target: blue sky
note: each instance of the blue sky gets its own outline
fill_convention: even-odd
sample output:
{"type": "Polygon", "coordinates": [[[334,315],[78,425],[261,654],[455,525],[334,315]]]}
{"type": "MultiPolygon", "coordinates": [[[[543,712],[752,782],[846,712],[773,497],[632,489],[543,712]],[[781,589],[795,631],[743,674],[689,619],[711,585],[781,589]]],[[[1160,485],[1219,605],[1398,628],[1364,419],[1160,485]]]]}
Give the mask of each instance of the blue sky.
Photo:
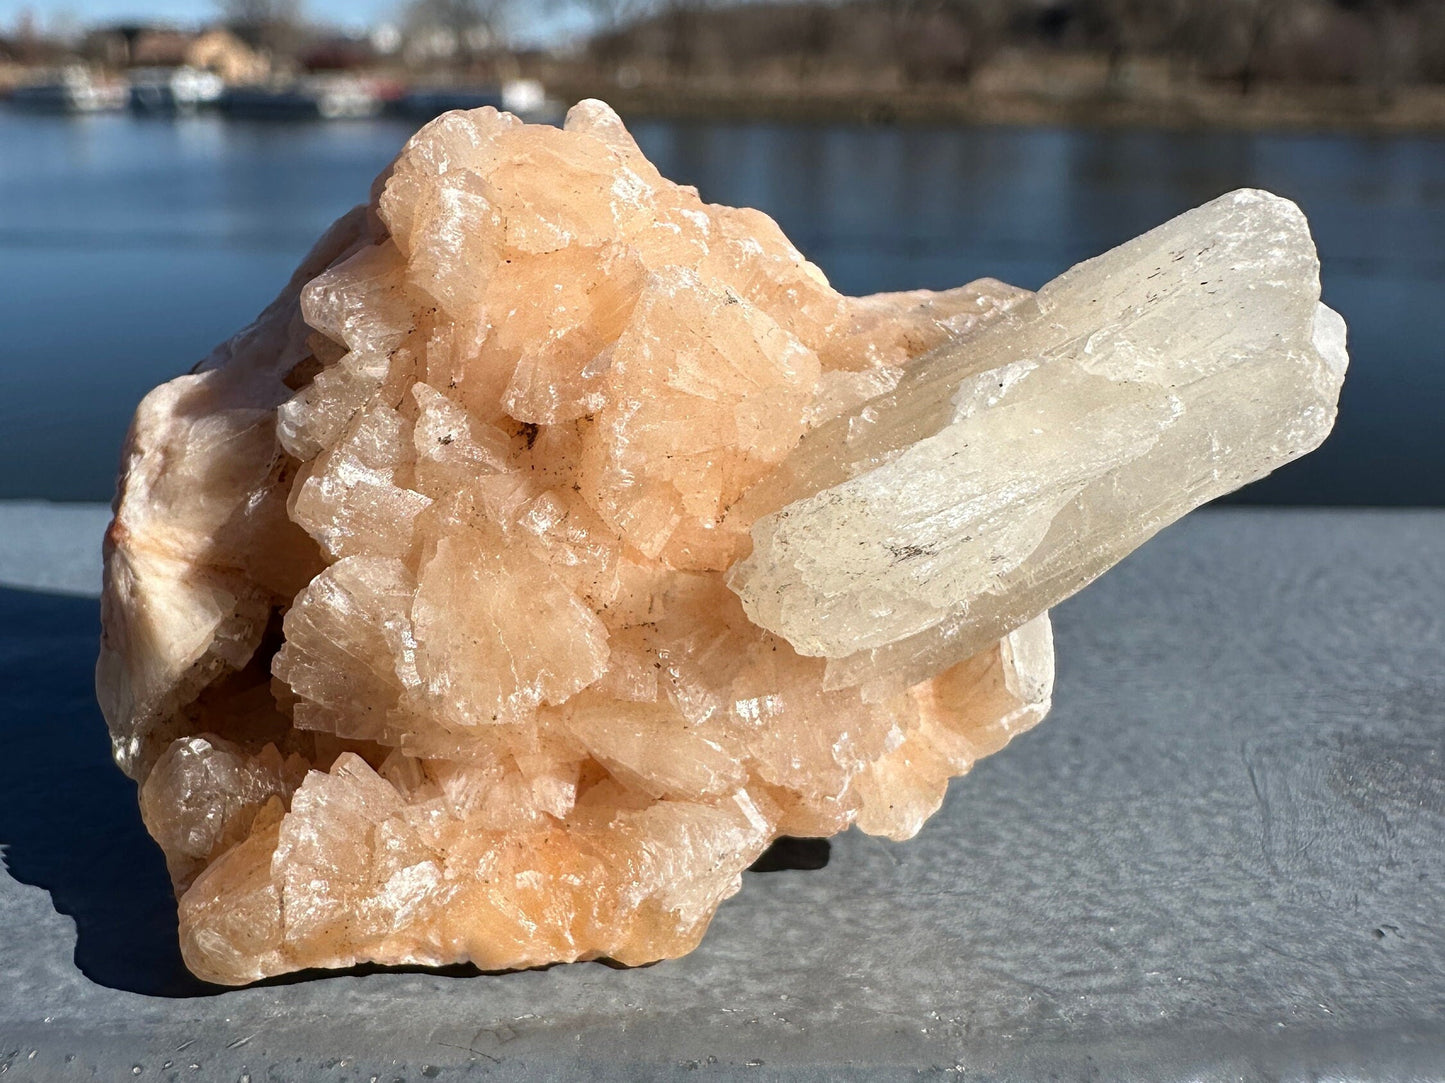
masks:
{"type": "MultiPolygon", "coordinates": [[[[215,16],[218,8],[214,0],[0,0],[0,30],[11,29],[23,12],[30,11],[42,26],[66,23],[73,25],[126,20],[162,20],[190,23],[202,22],[215,16]]],[[[392,17],[405,0],[304,0],[303,9],[311,19],[353,27],[365,26],[392,17]]],[[[551,37],[580,27],[581,20],[577,11],[539,2],[516,5],[515,28],[519,35],[530,39],[551,37]]]]}

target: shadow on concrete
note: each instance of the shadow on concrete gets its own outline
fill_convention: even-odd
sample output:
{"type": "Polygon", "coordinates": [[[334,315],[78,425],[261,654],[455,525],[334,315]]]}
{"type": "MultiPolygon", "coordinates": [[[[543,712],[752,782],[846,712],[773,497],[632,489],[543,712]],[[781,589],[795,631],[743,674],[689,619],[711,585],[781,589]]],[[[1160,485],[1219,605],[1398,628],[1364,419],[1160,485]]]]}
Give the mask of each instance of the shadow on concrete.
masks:
{"type": "Polygon", "coordinates": [[[75,965],[88,979],[107,987],[154,996],[179,997],[214,994],[224,990],[196,979],[186,970],[178,949],[176,907],[162,856],[141,823],[135,787],[112,763],[105,726],[95,701],[92,678],[99,637],[99,606],[96,600],[0,589],[0,794],[0,840],[7,869],[14,880],[48,890],[57,911],[74,919],[77,931],[75,965]]]}
{"type": "Polygon", "coordinates": [[[750,867],[749,871],[756,873],[765,873],[781,871],[813,871],[827,867],[831,854],[831,842],[826,838],[780,836],[768,848],[750,867]]]}

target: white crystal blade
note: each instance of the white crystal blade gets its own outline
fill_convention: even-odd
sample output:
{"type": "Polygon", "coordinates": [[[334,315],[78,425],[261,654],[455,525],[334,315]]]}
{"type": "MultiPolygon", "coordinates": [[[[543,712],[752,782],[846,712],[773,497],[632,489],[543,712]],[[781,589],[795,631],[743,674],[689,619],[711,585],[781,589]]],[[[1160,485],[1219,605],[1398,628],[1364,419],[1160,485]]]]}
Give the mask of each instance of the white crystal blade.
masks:
{"type": "Polygon", "coordinates": [[[1221,197],[1064,274],[998,322],[921,360],[896,389],[811,432],[775,475],[748,494],[742,513],[765,512],[752,529],[753,553],[733,567],[729,581],[754,622],[785,637],[801,654],[828,657],[830,686],[876,682],[880,690],[919,679],[979,650],[1078,590],[1175,518],[1316,448],[1331,429],[1346,364],[1343,320],[1320,304],[1319,264],[1304,216],[1293,203],[1259,190],[1241,190],[1221,197]]]}

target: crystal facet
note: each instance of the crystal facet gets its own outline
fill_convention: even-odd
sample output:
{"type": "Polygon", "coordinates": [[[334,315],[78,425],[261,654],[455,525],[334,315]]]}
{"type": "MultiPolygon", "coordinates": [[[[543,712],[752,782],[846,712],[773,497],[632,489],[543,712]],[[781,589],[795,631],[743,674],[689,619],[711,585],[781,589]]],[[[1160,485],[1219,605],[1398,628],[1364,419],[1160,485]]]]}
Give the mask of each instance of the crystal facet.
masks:
{"type": "Polygon", "coordinates": [[[828,685],[894,688],[936,673],[1070,595],[1179,516],[1314,449],[1329,435],[1346,366],[1344,322],[1320,302],[1319,265],[1304,217],[1293,203],[1264,192],[1243,189],[1221,197],[1062,275],[990,327],[919,360],[892,391],[841,414],[811,433],[780,469],[751,490],[736,510],[743,520],[773,508],[753,525],[754,550],[730,575],[751,619],[785,638],[803,654],[829,658],[828,685]]]}
{"type": "Polygon", "coordinates": [[[258,321],[142,402],[129,437],[107,553],[98,687],[119,765],[139,783],[143,820],[165,851],[178,896],[183,955],[198,976],[233,985],[304,967],[469,961],[493,969],[599,957],[637,964],[689,952],[746,868],[777,835],[829,835],[850,826],[899,840],[918,832],[952,778],[1044,717],[1054,680],[1047,607],[1190,506],[1309,449],[1327,430],[1344,358],[1339,325],[1317,311],[1315,256],[1297,210],[1262,194],[1241,193],[1071,273],[1036,297],[988,279],[949,291],[843,298],[762,213],[712,205],[660,176],[606,105],[584,101],[554,130],[487,109],[445,115],[415,135],[363,205],[337,221],[258,321]],[[1177,249],[1184,265],[1149,274],[1177,249]]]}

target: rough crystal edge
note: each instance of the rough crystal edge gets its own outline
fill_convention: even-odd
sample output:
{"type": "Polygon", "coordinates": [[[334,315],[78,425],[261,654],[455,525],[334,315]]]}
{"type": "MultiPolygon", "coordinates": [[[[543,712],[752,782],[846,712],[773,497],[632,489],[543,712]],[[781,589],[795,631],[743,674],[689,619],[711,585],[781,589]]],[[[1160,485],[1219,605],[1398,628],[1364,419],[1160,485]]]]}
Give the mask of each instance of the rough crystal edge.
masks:
{"type": "Polygon", "coordinates": [[[1318,261],[1303,214],[1293,203],[1265,192],[1244,189],[1219,198],[1072,269],[995,324],[918,362],[897,388],[809,433],[776,474],[748,494],[749,515],[772,503],[752,529],[754,549],[728,576],[752,621],[786,638],[801,654],[829,657],[829,688],[865,684],[878,697],[971,653],[1078,590],[1168,523],[1200,504],[1258,478],[1317,447],[1331,428],[1346,363],[1343,320],[1319,303],[1318,261]],[[1100,434],[1070,415],[1068,376],[1082,387],[1106,379],[1104,405],[1138,431],[1062,500],[1047,492],[1034,503],[987,504],[987,473],[961,452],[992,415],[969,410],[960,398],[970,386],[991,387],[996,372],[1002,398],[1035,379],[1041,419],[1026,452],[1048,441],[1077,444],[1077,456],[1097,455],[1100,434]],[[988,572],[957,587],[958,572],[932,552],[1009,515],[1015,524],[1027,514],[1035,525],[1012,544],[973,561],[988,572]],[[917,491],[931,523],[953,513],[953,537],[912,537],[901,523],[897,493],[917,491]],[[1211,321],[1218,332],[1200,337],[1197,356],[1172,359],[1173,339],[1211,321]],[[967,518],[968,502],[985,503],[986,518],[967,518]],[[1191,397],[1201,404],[1198,422],[1188,415],[1191,397]],[[1183,458],[1173,470],[1160,468],[1171,454],[1183,458]],[[1267,393],[1277,396],[1271,405],[1250,401],[1267,393]]]}

